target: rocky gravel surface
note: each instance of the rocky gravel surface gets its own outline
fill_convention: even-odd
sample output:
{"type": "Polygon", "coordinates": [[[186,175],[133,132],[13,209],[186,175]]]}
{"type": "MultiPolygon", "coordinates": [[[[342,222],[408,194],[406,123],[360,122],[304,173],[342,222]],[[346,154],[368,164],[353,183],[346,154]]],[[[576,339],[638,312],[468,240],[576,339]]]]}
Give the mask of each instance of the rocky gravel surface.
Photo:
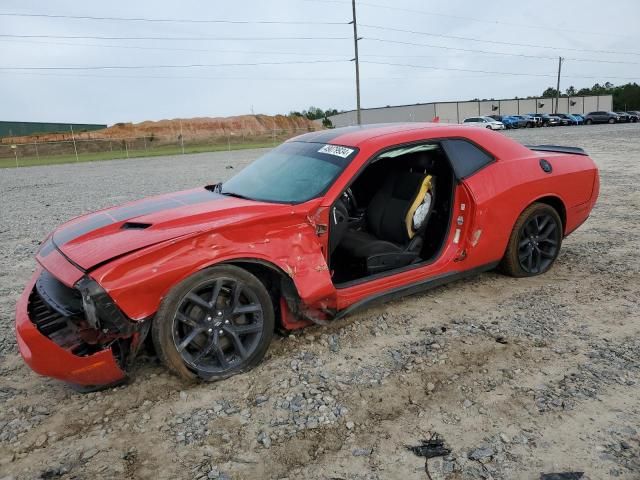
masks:
{"type": "Polygon", "coordinates": [[[39,241],[55,226],[73,215],[144,196],[224,180],[262,152],[252,151],[0,170],[0,378],[0,479],[64,478],[309,479],[538,479],[543,472],[584,472],[584,479],[640,479],[640,265],[637,232],[640,228],[640,125],[562,127],[506,132],[522,142],[584,146],[601,169],[601,197],[589,221],[565,241],[556,266],[543,277],[512,279],[493,272],[370,309],[324,327],[312,327],[286,337],[276,337],[263,363],[251,372],[214,384],[187,384],[170,375],[151,356],[140,359],[130,384],[101,392],[82,395],[57,382],[34,375],[17,356],[12,323],[16,299],[34,267],[33,255],[39,241]],[[414,447],[434,438],[441,438],[450,453],[432,458],[416,455],[414,447]]]}

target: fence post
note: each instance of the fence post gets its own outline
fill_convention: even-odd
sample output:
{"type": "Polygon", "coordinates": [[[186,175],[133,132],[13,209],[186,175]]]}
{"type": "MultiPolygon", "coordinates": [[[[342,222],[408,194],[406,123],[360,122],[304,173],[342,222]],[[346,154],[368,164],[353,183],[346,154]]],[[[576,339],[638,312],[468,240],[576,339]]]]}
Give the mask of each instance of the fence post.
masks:
{"type": "Polygon", "coordinates": [[[276,134],[276,125],[275,118],[274,116],[273,123],[273,128],[272,137],[273,145],[275,148],[276,142],[275,138],[276,134]]]}
{"type": "Polygon", "coordinates": [[[179,122],[180,126],[180,138],[182,154],[184,155],[185,153],[184,146],[183,131],[182,126],[182,122],[180,118],[179,122]]]}
{"type": "Polygon", "coordinates": [[[76,162],[78,162],[79,161],[77,149],[75,138],[72,125],[70,125],[70,126],[74,148],[76,158],[76,162]]]}
{"type": "Polygon", "coordinates": [[[147,152],[147,147],[146,136],[143,136],[144,146],[145,152],[147,152]]]}
{"type": "Polygon", "coordinates": [[[18,163],[17,146],[18,145],[11,145],[11,149],[13,149],[15,158],[16,166],[17,169],[19,167],[18,163]]]}
{"type": "Polygon", "coordinates": [[[35,147],[36,154],[38,162],[39,164],[39,155],[37,139],[36,139],[34,143],[35,147]]]}
{"type": "Polygon", "coordinates": [[[124,140],[126,153],[126,158],[129,159],[129,155],[128,148],[127,140],[126,139],[124,140]]]}

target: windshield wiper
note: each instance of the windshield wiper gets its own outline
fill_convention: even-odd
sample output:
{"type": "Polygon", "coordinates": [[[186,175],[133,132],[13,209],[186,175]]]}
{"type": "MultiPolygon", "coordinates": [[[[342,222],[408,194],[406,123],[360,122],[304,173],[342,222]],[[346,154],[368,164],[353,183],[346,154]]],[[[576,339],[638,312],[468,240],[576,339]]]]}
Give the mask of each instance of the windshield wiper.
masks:
{"type": "Polygon", "coordinates": [[[213,185],[204,186],[207,190],[227,196],[244,199],[252,200],[252,198],[238,193],[227,191],[222,191],[223,182],[218,183],[213,185]]]}
{"type": "Polygon", "coordinates": [[[237,198],[244,199],[253,200],[249,197],[238,193],[227,191],[222,191],[221,187],[220,190],[217,192],[219,193],[226,196],[229,196],[237,198]]]}

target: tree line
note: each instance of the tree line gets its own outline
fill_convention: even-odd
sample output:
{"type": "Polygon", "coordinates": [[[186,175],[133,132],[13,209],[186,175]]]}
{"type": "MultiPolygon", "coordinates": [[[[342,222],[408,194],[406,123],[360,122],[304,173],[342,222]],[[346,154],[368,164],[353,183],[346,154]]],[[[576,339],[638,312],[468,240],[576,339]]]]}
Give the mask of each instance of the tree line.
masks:
{"type": "Polygon", "coordinates": [[[322,123],[324,127],[328,128],[332,127],[332,124],[328,117],[341,113],[341,111],[334,109],[330,109],[324,110],[318,107],[310,106],[308,109],[300,111],[290,111],[289,116],[303,117],[312,120],[317,120],[322,119],[322,123]]]}
{"type": "MultiPolygon", "coordinates": [[[[606,82],[602,84],[597,83],[592,86],[594,87],[577,89],[573,86],[569,86],[565,91],[560,93],[560,97],[598,95],[612,95],[613,99],[613,111],[640,110],[640,85],[634,82],[616,86],[610,82],[606,82]]],[[[543,97],[556,97],[557,93],[557,89],[549,86],[542,94],[543,97]]]]}

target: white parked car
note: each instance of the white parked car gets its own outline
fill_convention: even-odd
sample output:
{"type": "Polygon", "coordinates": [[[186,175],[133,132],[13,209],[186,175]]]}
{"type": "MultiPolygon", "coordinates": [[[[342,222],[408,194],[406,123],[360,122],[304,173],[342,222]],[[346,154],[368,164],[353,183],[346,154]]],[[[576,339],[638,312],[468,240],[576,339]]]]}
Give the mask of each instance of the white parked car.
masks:
{"type": "Polygon", "coordinates": [[[503,130],[506,128],[503,123],[492,118],[487,116],[480,116],[474,117],[466,118],[463,123],[468,124],[475,126],[483,127],[494,130],[503,130]]]}

